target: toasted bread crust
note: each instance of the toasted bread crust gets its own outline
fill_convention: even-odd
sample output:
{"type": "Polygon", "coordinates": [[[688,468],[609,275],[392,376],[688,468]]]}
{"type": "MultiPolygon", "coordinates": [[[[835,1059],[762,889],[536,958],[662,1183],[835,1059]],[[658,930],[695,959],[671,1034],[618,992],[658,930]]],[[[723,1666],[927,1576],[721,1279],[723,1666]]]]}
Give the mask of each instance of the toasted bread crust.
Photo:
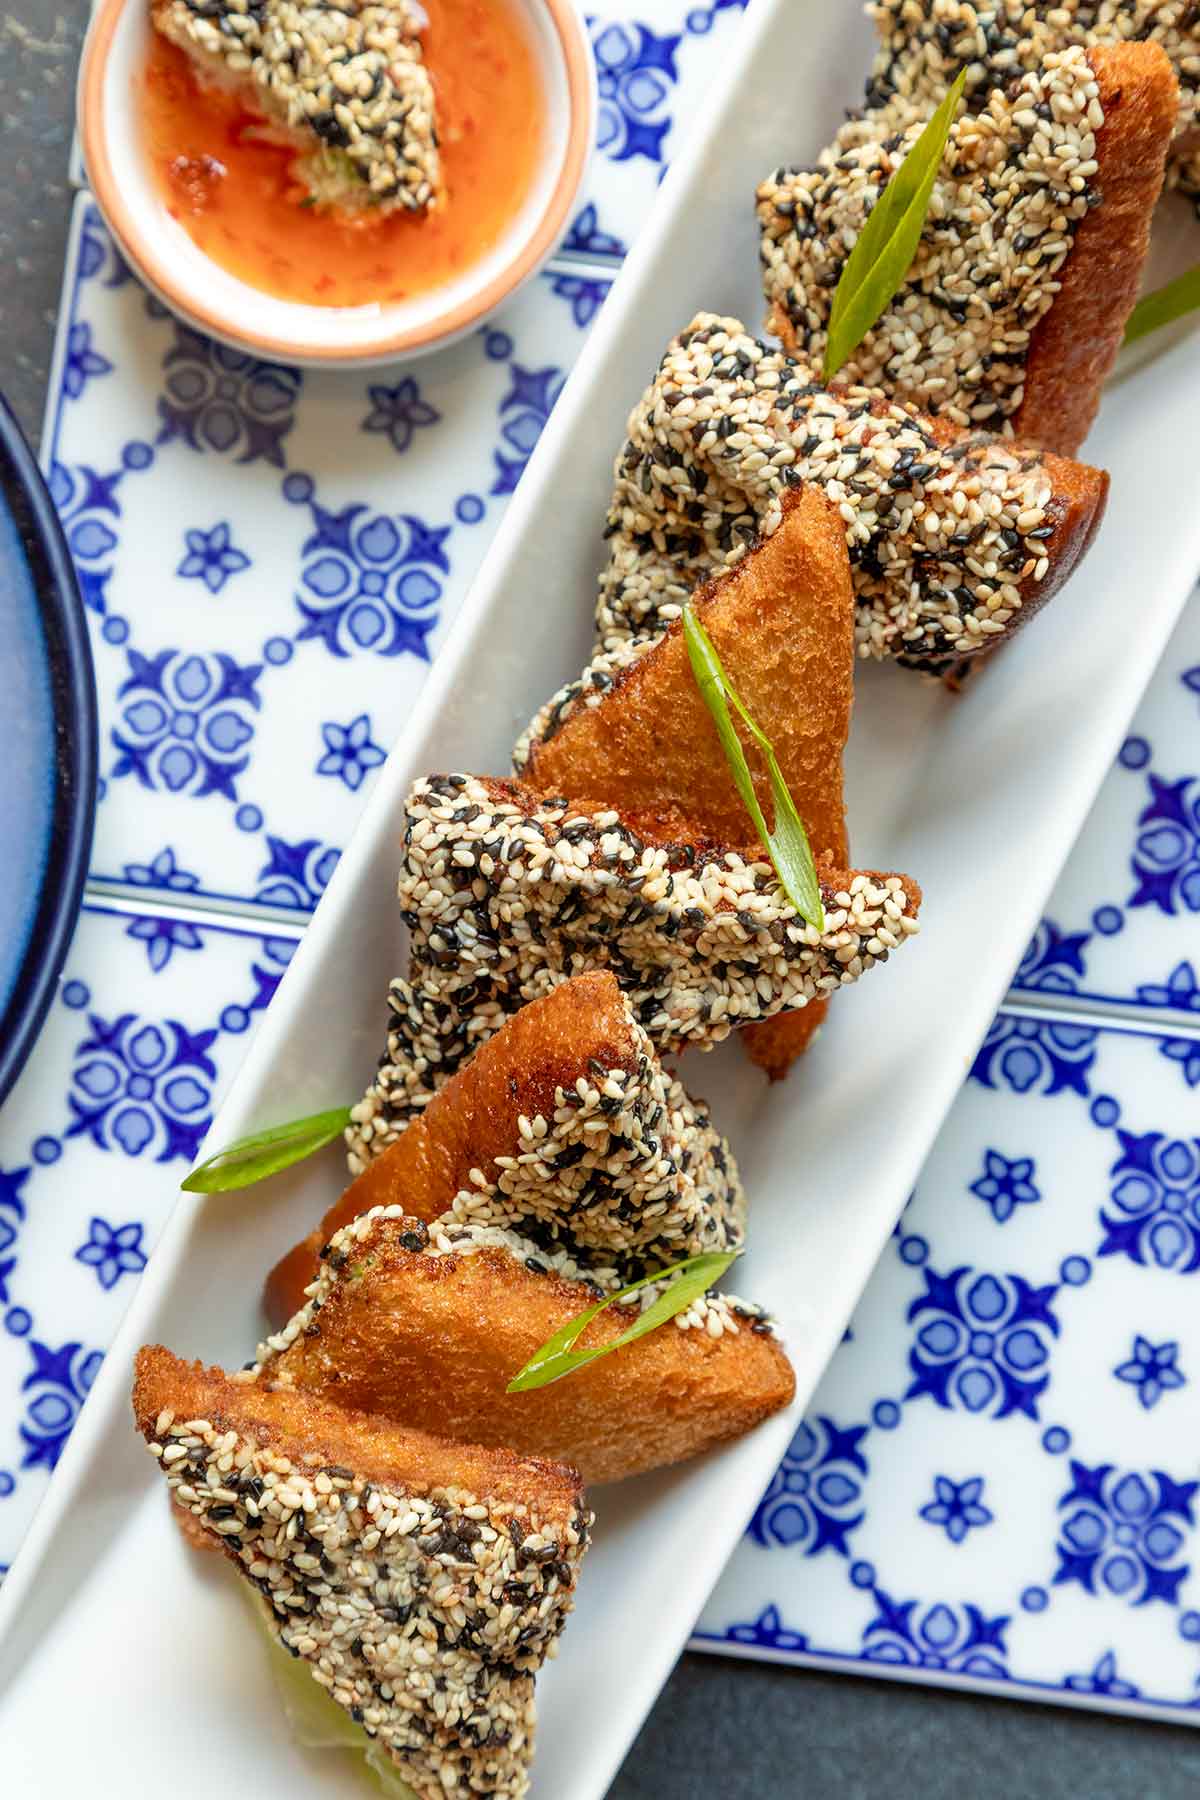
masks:
{"type": "Polygon", "coordinates": [[[579,1505],[583,1491],[577,1471],[563,1464],[475,1443],[438,1438],[385,1417],[369,1417],[310,1390],[275,1389],[231,1378],[221,1370],[182,1360],[161,1346],[144,1346],[136,1355],[133,1409],[138,1430],[148,1443],[156,1437],[156,1420],[166,1410],[179,1419],[205,1419],[218,1429],[233,1429],[303,1467],[343,1464],[367,1479],[420,1494],[459,1487],[501,1501],[534,1504],[547,1519],[571,1519],[579,1505]]]}
{"type": "MultiPolygon", "coordinates": [[[[732,851],[749,861],[762,860],[762,849],[751,841],[734,844],[711,839],[696,831],[691,821],[669,807],[622,813],[622,818],[646,840],[679,852],[679,867],[700,868],[706,861],[719,860],[732,851]]],[[[923,896],[921,885],[908,875],[870,869],[848,870],[820,864],[817,871],[822,891],[828,903],[836,892],[845,890],[858,874],[874,880],[899,880],[913,912],[919,911],[923,896]]],[[[528,815],[535,812],[541,798],[522,784],[498,777],[478,777],[479,783],[493,802],[518,806],[528,815]]],[[[572,802],[583,815],[604,810],[608,803],[584,796],[572,802]]]]}
{"type": "Polygon", "coordinates": [[[402,1205],[408,1213],[428,1223],[445,1212],[456,1192],[469,1184],[471,1169],[491,1170],[495,1157],[513,1154],[520,1117],[552,1116],[558,1087],[573,1088],[592,1058],[610,1069],[633,1070],[638,1054],[616,978],[605,970],[574,977],[511,1016],[431,1100],[425,1111],[351,1183],[311,1233],[284,1256],[267,1277],[263,1303],[273,1325],[280,1325],[301,1306],[305,1289],[317,1274],[320,1249],[340,1226],[377,1206],[402,1205]]]}
{"type": "MultiPolygon", "coordinates": [[[[786,494],[781,524],[733,569],[698,588],[691,603],[718,650],[730,680],[776,751],[778,762],[817,853],[828,850],[840,865],[848,854],[840,767],[853,701],[854,604],[844,527],[835,506],[813,487],[786,494]]],[[[731,842],[752,839],[753,827],[732,780],[713,722],[692,675],[679,620],[650,650],[614,676],[611,688],[596,706],[578,706],[552,737],[535,745],[523,775],[530,784],[550,794],[600,793],[619,810],[637,810],[672,802],[703,836],[731,842]]],[[[747,751],[761,802],[770,817],[770,792],[762,759],[752,744],[747,751]]]]}
{"type": "Polygon", "coordinates": [[[1020,584],[1022,606],[1010,625],[1008,635],[1027,624],[1062,587],[1090,549],[1103,521],[1110,488],[1109,472],[1047,452],[1041,460],[1053,493],[1049,510],[1054,526],[1050,567],[1040,583],[1030,578],[1020,584]]]}
{"type": "MultiPolygon", "coordinates": [[[[777,1340],[744,1326],[735,1337],[677,1328],[672,1322],[557,1383],[526,1393],[506,1394],[507,1383],[551,1335],[591,1304],[593,1292],[581,1283],[531,1271],[504,1248],[485,1248],[468,1255],[431,1256],[408,1250],[399,1242],[404,1220],[376,1220],[361,1253],[331,1288],[312,1327],[264,1365],[262,1376],[427,1430],[572,1462],[589,1483],[613,1481],[686,1459],[747,1431],[792,1399],[795,1375],[777,1340]]],[[[628,1307],[610,1307],[589,1330],[588,1342],[609,1342],[638,1316],[628,1307]]]]}
{"type": "Polygon", "coordinates": [[[1012,419],[1016,435],[1071,457],[1086,437],[1099,406],[1102,387],[1120,347],[1127,318],[1137,298],[1142,266],[1149,242],[1152,213],[1163,183],[1166,157],[1178,113],[1179,91],[1172,64],[1159,43],[1124,42],[1090,47],[1087,58],[1099,84],[1105,122],[1097,135],[1098,186],[1103,202],[1079,223],[1054,302],[1033,333],[1027,358],[1024,398],[1012,419]]]}
{"type": "Polygon", "coordinates": [[[799,1057],[805,1053],[827,1016],[829,1001],[815,1001],[801,1011],[779,1015],[746,1028],[741,1035],[747,1053],[753,1063],[764,1071],[772,1082],[782,1080],[799,1057]]]}
{"type": "MultiPolygon", "coordinates": [[[[817,857],[827,852],[841,865],[849,855],[841,768],[853,701],[855,607],[844,526],[835,506],[812,486],[784,494],[782,523],[732,570],[697,589],[691,604],[711,636],[734,687],[771,742],[817,857]]],[[[733,840],[752,835],[752,824],[731,778],[711,717],[693,678],[678,620],[645,656],[618,673],[599,705],[578,707],[552,737],[535,745],[524,772],[530,784],[572,797],[581,792],[604,792],[619,809],[651,808],[671,801],[702,835],[733,840]]],[[[790,1017],[746,1028],[743,1039],[751,1059],[780,1079],[809,1042],[828,1008],[823,1000],[790,1017]]],[[[746,746],[759,797],[768,818],[773,810],[763,760],[752,744],[746,746]]]]}

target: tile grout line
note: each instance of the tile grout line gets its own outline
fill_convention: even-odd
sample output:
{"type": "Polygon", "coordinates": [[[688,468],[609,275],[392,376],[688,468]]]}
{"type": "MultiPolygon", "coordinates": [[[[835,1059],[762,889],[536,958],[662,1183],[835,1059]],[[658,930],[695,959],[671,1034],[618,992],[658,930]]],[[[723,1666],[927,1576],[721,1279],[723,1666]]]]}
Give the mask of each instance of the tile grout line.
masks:
{"type": "Polygon", "coordinates": [[[1051,1002],[1036,991],[1013,988],[1007,992],[998,1010],[1050,1023],[1099,1026],[1104,1028],[1133,1030],[1156,1036],[1167,1032],[1200,1040],[1200,1016],[1170,1008],[1149,1007],[1108,997],[1068,994],[1055,995],[1051,1002]]]}
{"type": "Polygon", "coordinates": [[[554,254],[544,266],[544,272],[581,275],[612,282],[622,269],[625,261],[624,255],[597,253],[586,254],[569,251],[561,251],[554,254]]]}
{"type": "Polygon", "coordinates": [[[190,900],[181,896],[159,895],[158,891],[144,887],[89,877],[85,883],[84,906],[128,916],[152,916],[229,930],[252,928],[270,935],[286,935],[298,941],[304,936],[312,917],[311,913],[201,894],[190,900]]]}
{"type": "MultiPolygon", "coordinates": [[[[150,915],[221,929],[287,936],[298,942],[305,934],[314,914],[233,899],[203,895],[161,895],[153,889],[92,877],[85,884],[84,904],[126,916],[150,915]]],[[[1008,989],[997,1010],[1046,1022],[1139,1030],[1157,1036],[1166,1032],[1200,1040],[1200,1016],[1167,1008],[1147,1008],[1132,1002],[1070,994],[1055,995],[1051,1001],[1038,991],[1018,988],[1008,989]]]]}

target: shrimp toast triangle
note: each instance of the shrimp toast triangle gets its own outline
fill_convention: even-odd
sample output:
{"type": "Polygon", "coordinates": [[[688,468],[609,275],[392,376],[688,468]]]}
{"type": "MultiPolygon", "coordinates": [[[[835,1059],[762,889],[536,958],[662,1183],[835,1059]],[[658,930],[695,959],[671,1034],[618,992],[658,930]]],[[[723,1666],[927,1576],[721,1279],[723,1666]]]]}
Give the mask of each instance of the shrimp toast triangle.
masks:
{"type": "Polygon", "coordinates": [[[409,972],[390,984],[388,1041],[366,1103],[393,1130],[423,1109],[430,1097],[509,1014],[578,971],[610,968],[656,1050],[716,1043],[735,1026],[808,1005],[865,974],[915,931],[921,889],[906,876],[822,869],[824,931],[802,919],[757,849],[696,840],[678,814],[626,815],[607,805],[540,798],[519,784],[494,778],[450,775],[423,777],[407,797],[399,898],[410,938],[409,972]]]}
{"type": "Polygon", "coordinates": [[[1008,87],[1021,72],[1040,69],[1049,54],[1075,46],[1114,48],[1148,43],[1161,47],[1177,77],[1179,92],[1168,180],[1194,198],[1200,193],[1200,13],[1193,0],[990,0],[985,15],[973,0],[870,0],[866,10],[874,19],[882,43],[866,89],[867,116],[880,111],[903,120],[914,107],[928,111],[938,104],[964,65],[967,69],[965,103],[972,112],[981,110],[992,87],[1008,87]]]}
{"type": "MultiPolygon", "coordinates": [[[[779,768],[808,834],[814,857],[844,868],[849,857],[841,772],[853,701],[854,603],[844,524],[835,506],[814,486],[785,492],[779,525],[731,570],[697,589],[689,603],[715,645],[732,685],[774,747],[779,768]]],[[[524,780],[541,791],[574,797],[602,792],[619,809],[635,811],[671,803],[685,816],[694,835],[727,842],[751,841],[755,829],[732,779],[717,733],[691,669],[678,618],[664,632],[610,670],[605,655],[537,716],[517,760],[524,780]]],[[[781,1076],[813,1036],[828,1006],[818,999],[802,1011],[747,1029],[744,1039],[749,1055],[775,1077],[781,1076]]],[[[764,760],[752,742],[745,744],[763,815],[770,821],[774,810],[764,760]]]]}
{"type": "Polygon", "coordinates": [[[578,1475],[567,1467],[459,1442],[449,1443],[388,1421],[364,1416],[313,1394],[266,1389],[149,1346],[138,1353],[133,1400],[136,1421],[178,1504],[258,1591],[269,1630],[353,1718],[422,1800],[438,1800],[446,1793],[517,1800],[527,1792],[535,1724],[533,1680],[570,1612],[589,1525],[578,1475]]]}
{"type": "Polygon", "coordinates": [[[600,582],[596,632],[602,650],[655,635],[700,582],[740,561],[752,542],[777,530],[784,491],[802,481],[822,488],[845,520],[856,606],[858,654],[934,671],[989,650],[1034,614],[1066,580],[1090,546],[1102,516],[1109,482],[1104,472],[1005,437],[966,431],[871,388],[823,383],[811,364],[758,341],[737,320],[702,313],[668,347],[653,380],[629,418],[627,441],[618,456],[608,520],[609,560],[600,582]]]}
{"type": "MultiPolygon", "coordinates": [[[[552,1335],[594,1302],[598,1288],[552,1267],[549,1259],[512,1234],[426,1225],[393,1207],[360,1217],[336,1235],[323,1257],[322,1273],[305,1308],[259,1351],[258,1381],[323,1396],[427,1430],[572,1462],[590,1484],[617,1480],[701,1454],[717,1444],[738,1437],[792,1400],[795,1377],[785,1353],[757,1309],[715,1295],[701,1308],[702,1322],[685,1330],[672,1321],[560,1381],[531,1391],[509,1394],[506,1386],[552,1335]]],[[[599,1315],[584,1337],[585,1345],[610,1342],[640,1316],[629,1306],[615,1304],[599,1315]]]]}
{"type": "Polygon", "coordinates": [[[307,1239],[294,1247],[268,1276],[265,1307],[273,1323],[280,1326],[303,1304],[305,1287],[318,1275],[320,1251],[342,1225],[378,1206],[398,1205],[428,1225],[440,1217],[517,1229],[544,1246],[602,1253],[638,1267],[660,1267],[688,1255],[737,1247],[744,1239],[745,1200],[732,1150],[714,1127],[707,1108],[665,1072],[611,972],[599,971],[571,978],[510,1016],[397,1137],[386,1132],[386,1117],[363,1102],[351,1127],[353,1165],[366,1166],[307,1239]]]}
{"type": "MultiPolygon", "coordinates": [[[[814,486],[784,494],[779,525],[732,569],[698,588],[689,602],[713,642],[732,685],[771,743],[816,855],[828,855],[843,868],[848,854],[841,763],[850,727],[854,670],[854,603],[843,523],[834,505],[814,486]]],[[[667,624],[665,634],[594,687],[586,673],[573,692],[553,700],[535,722],[520,775],[540,792],[574,798],[601,794],[620,811],[639,812],[671,804],[694,826],[696,836],[727,843],[752,842],[754,828],[733,781],[712,719],[692,673],[678,618],[667,624]]],[[[764,761],[752,742],[746,752],[767,819],[773,809],[764,761]]]]}
{"type": "MultiPolygon", "coordinates": [[[[1134,42],[1052,51],[1038,67],[979,96],[978,111],[962,110],[952,125],[916,254],[897,292],[843,363],[838,380],[872,386],[966,427],[1001,430],[1072,456],[1087,435],[1136,297],[1178,105],[1178,87],[1169,59],[1159,44],[1134,42]]],[[[819,365],[825,356],[831,309],[846,251],[921,133],[933,108],[912,107],[907,96],[880,111],[848,120],[815,168],[779,169],[760,187],[758,201],[769,327],[792,353],[819,365]]]]}

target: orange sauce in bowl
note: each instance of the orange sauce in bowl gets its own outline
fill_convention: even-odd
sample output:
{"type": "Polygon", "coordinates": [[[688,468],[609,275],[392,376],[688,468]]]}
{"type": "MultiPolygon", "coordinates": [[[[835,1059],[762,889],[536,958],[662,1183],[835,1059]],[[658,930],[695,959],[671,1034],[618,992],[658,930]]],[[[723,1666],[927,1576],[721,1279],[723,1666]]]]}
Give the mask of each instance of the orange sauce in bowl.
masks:
{"type": "Polygon", "coordinates": [[[442,287],[486,256],[516,216],[533,186],[545,124],[545,101],[534,47],[515,0],[423,0],[430,26],[422,35],[424,57],[432,78],[442,166],[442,193],[429,213],[348,216],[306,203],[307,192],[293,172],[297,151],[256,137],[264,122],[242,99],[205,82],[185,54],[155,31],[137,93],[145,144],[167,210],[206,255],[237,278],[278,298],[330,307],[361,307],[399,301],[442,287]]]}

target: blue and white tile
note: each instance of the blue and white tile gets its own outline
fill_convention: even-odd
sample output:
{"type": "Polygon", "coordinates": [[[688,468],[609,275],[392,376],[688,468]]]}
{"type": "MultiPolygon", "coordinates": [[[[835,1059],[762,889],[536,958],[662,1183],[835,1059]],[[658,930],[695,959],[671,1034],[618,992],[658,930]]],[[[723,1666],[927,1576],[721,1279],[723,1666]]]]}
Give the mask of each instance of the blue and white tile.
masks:
{"type": "MultiPolygon", "coordinates": [[[[1017,972],[1014,986],[1051,999],[1056,994],[1145,1009],[1149,1015],[1176,1015],[1200,1025],[1200,597],[1193,597],[1184,613],[1050,901],[1044,931],[1017,972]]],[[[1179,1068],[1194,1089],[1200,1085],[1200,1061],[1184,1057],[1179,1068]]]]}
{"type": "Polygon", "coordinates": [[[597,142],[583,204],[562,247],[563,253],[604,262],[622,257],[642,228],[667,167],[737,39],[746,0],[644,0],[633,6],[608,6],[586,15],[598,82],[597,142]]]}
{"type": "Polygon", "coordinates": [[[197,922],[183,914],[127,913],[86,905],[49,1016],[32,1057],[0,1115],[0,1572],[10,1564],[102,1359],[165,1223],[184,1175],[295,947],[295,937],[197,922]]]}
{"type": "Polygon", "coordinates": [[[77,198],[56,376],[42,452],[88,603],[101,706],[101,790],[93,873],[111,882],[311,908],[517,484],[600,301],[602,284],[545,274],[469,340],[415,364],[349,376],[296,371],[225,349],[180,324],[146,294],[121,261],[89,197],[77,198]]]}
{"type": "Polygon", "coordinates": [[[997,1682],[1104,1704],[1116,1697],[1195,1715],[1200,1679],[1200,1323],[1194,1289],[1200,1262],[1200,1143],[1194,1099],[1184,1084],[1163,1079],[1167,1040],[1151,1032],[1011,1012],[997,1019],[801,1430],[700,1621],[698,1644],[827,1661],[862,1671],[997,1682]]]}

